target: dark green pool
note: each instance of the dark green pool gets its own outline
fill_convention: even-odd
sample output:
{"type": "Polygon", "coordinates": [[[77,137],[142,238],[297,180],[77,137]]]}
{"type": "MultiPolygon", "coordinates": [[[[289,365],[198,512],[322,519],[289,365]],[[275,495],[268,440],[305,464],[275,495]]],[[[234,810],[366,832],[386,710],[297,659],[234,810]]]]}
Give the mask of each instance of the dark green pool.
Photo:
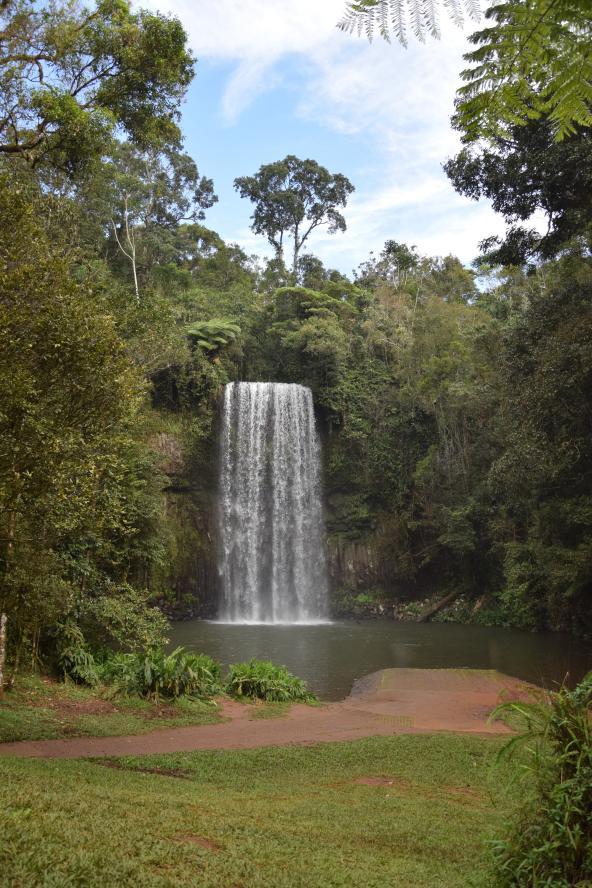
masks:
{"type": "Polygon", "coordinates": [[[570,685],[580,679],[592,666],[592,646],[563,635],[548,633],[532,634],[514,630],[451,624],[421,624],[384,621],[342,621],[320,625],[277,626],[267,625],[233,625],[202,621],[174,623],[171,630],[171,646],[183,645],[192,650],[208,653],[227,665],[254,657],[268,659],[286,666],[297,675],[307,680],[312,689],[324,700],[338,700],[348,695],[354,680],[384,667],[455,668],[489,668],[539,684],[550,686],[569,675],[570,685]]]}

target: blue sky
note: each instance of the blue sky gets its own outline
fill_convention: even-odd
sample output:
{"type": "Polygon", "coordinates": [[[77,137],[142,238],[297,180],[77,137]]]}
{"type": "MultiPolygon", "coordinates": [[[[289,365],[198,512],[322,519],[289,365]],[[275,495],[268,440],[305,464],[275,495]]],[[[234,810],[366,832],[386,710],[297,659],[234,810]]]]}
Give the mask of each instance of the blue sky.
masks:
{"type": "Polygon", "coordinates": [[[458,140],[449,123],[466,44],[464,33],[443,22],[443,39],[422,45],[412,40],[408,49],[342,34],[336,28],[346,0],[148,0],[151,8],[177,15],[183,22],[198,60],[197,74],[182,112],[187,151],[195,158],[202,173],[213,178],[220,201],[207,215],[206,223],[229,241],[237,242],[248,252],[269,253],[266,240],[249,232],[250,204],[236,195],[231,184],[236,176],[254,173],[261,164],[277,160],[289,153],[313,158],[335,172],[345,173],[357,188],[345,211],[348,232],[331,236],[321,231],[310,240],[310,250],[320,256],[326,264],[348,273],[389,238],[416,245],[421,253],[441,256],[452,252],[470,263],[482,238],[503,229],[502,222],[485,202],[475,203],[456,195],[441,169],[441,163],[458,149],[458,140]]]}

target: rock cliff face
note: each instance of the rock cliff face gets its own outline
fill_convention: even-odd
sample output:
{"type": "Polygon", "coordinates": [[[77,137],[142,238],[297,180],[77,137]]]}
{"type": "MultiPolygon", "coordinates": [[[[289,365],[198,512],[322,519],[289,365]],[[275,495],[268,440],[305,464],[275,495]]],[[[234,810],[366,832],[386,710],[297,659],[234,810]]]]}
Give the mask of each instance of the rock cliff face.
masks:
{"type": "Polygon", "coordinates": [[[347,588],[354,592],[382,585],[384,578],[383,566],[380,562],[375,541],[361,539],[357,540],[345,539],[339,536],[330,536],[327,543],[329,575],[332,589],[347,588]]]}
{"type": "Polygon", "coordinates": [[[175,487],[164,491],[167,521],[172,537],[172,555],[168,576],[168,584],[172,594],[170,603],[164,608],[177,618],[198,616],[211,617],[216,615],[218,596],[218,576],[215,551],[215,529],[212,525],[212,504],[203,498],[200,491],[187,487],[183,488],[175,487]]]}
{"type": "MultiPolygon", "coordinates": [[[[150,443],[159,456],[159,467],[164,476],[163,492],[164,504],[165,542],[168,558],[158,577],[153,577],[153,587],[163,610],[173,618],[216,617],[221,587],[217,564],[217,517],[218,471],[217,424],[214,420],[211,433],[202,439],[198,449],[192,449],[191,436],[182,430],[156,432],[150,443]]],[[[327,546],[330,592],[333,614],[343,616],[359,613],[360,599],[369,602],[370,612],[383,612],[373,605],[391,594],[396,583],[389,533],[377,525],[358,495],[328,490],[326,500],[327,546]]]]}
{"type": "Polygon", "coordinates": [[[164,492],[165,541],[168,552],[167,564],[163,568],[158,584],[163,591],[158,600],[162,609],[172,617],[181,618],[215,616],[218,602],[218,575],[216,559],[216,477],[214,448],[210,447],[205,455],[205,463],[190,453],[186,454],[182,441],[174,434],[161,432],[153,437],[150,443],[161,458],[160,468],[165,477],[164,492]]]}

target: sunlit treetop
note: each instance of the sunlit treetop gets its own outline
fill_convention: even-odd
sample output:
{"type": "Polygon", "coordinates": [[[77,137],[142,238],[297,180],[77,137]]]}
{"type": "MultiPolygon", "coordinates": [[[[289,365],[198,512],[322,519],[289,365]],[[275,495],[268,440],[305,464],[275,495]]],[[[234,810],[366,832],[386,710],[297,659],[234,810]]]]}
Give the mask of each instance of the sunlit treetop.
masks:
{"type": "Polygon", "coordinates": [[[346,231],[346,221],[340,210],[345,207],[349,196],[355,189],[347,177],[339,173],[333,174],[312,159],[303,160],[293,155],[288,155],[282,160],[264,165],[252,176],[237,177],[234,181],[234,186],[241,196],[252,201],[254,205],[251,229],[257,234],[264,234],[282,261],[286,237],[293,237],[293,271],[297,271],[299,255],[303,246],[314,230],[321,226],[325,227],[330,234],[346,231]]]}
{"type": "Polygon", "coordinates": [[[140,10],[132,13],[128,0],[100,0],[89,8],[77,0],[40,3],[35,0],[1,0],[0,5],[0,154],[24,158],[32,166],[51,158],[52,163],[70,171],[101,151],[116,132],[141,146],[180,143],[179,104],[193,75],[193,58],[186,46],[186,33],[178,20],[140,10]]]}

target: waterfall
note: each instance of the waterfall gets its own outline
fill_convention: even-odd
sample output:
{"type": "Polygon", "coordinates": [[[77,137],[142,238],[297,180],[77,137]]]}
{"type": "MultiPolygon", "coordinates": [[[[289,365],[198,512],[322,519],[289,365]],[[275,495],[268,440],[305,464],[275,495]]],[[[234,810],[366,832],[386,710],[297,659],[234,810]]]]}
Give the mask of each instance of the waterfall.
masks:
{"type": "Polygon", "coordinates": [[[225,386],[221,444],[219,531],[220,539],[220,571],[222,582],[221,620],[233,622],[290,623],[323,621],[327,619],[327,579],[324,546],[324,527],[320,495],[320,445],[315,426],[312,396],[309,389],[299,385],[272,383],[231,383],[225,386]]]}

